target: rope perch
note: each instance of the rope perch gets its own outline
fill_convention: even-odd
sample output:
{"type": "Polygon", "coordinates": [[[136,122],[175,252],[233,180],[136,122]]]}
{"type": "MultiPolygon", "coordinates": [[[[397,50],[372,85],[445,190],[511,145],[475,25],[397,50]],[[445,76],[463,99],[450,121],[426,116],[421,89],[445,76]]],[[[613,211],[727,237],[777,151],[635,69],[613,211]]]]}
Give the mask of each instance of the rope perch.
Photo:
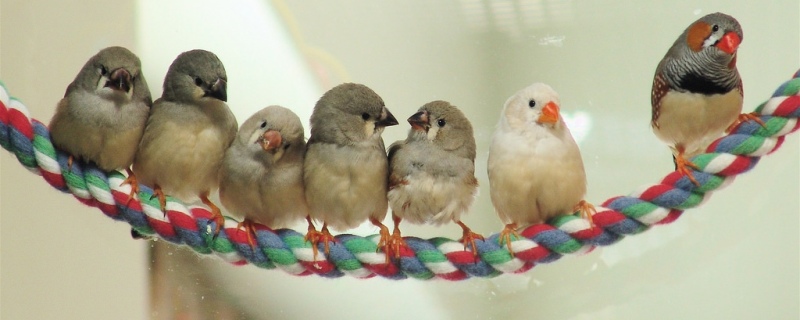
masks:
{"type": "Polygon", "coordinates": [[[626,236],[640,233],[654,225],[671,223],[680,217],[684,210],[698,206],[710,192],[730,184],[734,177],[753,168],[761,157],[778,150],[787,135],[800,129],[800,70],[792,78],[780,86],[770,99],[756,108],[756,113],[767,126],[763,127],[753,121],[744,122],[732,132],[711,144],[704,153],[691,159],[700,169],[694,173],[699,186],[675,171],[666,175],[662,181],[632,195],[612,197],[599,206],[593,218],[594,226],[575,215],[563,215],[543,224],[530,226],[511,242],[513,257],[505,245],[499,245],[497,233],[477,242],[477,257],[456,240],[439,237],[428,239],[404,237],[409,248],[403,248],[398,258],[386,265],[385,254],[376,246],[377,234],[365,237],[348,234],[336,235],[336,242],[330,244],[330,253],[326,256],[320,242],[320,252],[315,262],[310,244],[304,241],[304,235],[290,229],[273,230],[263,225],[256,225],[256,250],[250,246],[245,232],[237,228],[237,221],[227,217],[221,233],[214,239],[212,233],[215,226],[208,208],[201,206],[188,206],[171,197],[167,197],[166,213],[161,212],[157,198],[151,199],[153,190],[142,185],[136,198],[129,199],[130,186],[121,184],[126,176],[120,171],[104,172],[90,164],[74,161],[70,170],[67,165],[68,155],[53,148],[46,125],[30,116],[26,107],[17,99],[10,97],[4,85],[0,83],[0,145],[14,154],[25,168],[41,177],[56,189],[71,194],[82,203],[95,207],[114,220],[125,221],[141,234],[152,235],[173,243],[187,245],[199,253],[216,255],[224,260],[237,265],[250,263],[265,269],[281,269],[290,274],[301,276],[313,274],[331,278],[347,275],[358,278],[383,277],[391,279],[432,279],[461,280],[473,277],[492,277],[504,273],[519,273],[527,271],[537,264],[554,262],[564,255],[586,253],[598,246],[611,245],[626,236]]]}

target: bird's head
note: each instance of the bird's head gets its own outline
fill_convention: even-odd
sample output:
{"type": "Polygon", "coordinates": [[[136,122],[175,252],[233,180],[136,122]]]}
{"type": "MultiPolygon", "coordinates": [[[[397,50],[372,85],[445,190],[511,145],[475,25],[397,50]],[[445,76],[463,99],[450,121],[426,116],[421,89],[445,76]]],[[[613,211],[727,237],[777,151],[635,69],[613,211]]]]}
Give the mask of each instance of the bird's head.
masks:
{"type": "Polygon", "coordinates": [[[167,101],[186,102],[196,102],[205,99],[213,99],[225,102],[227,99],[227,78],[225,69],[222,63],[216,55],[210,52],[203,50],[193,50],[182,53],[174,60],[169,69],[165,78],[163,92],[163,96],[167,101]]]}
{"type": "Polygon", "coordinates": [[[422,106],[415,114],[407,119],[412,128],[409,133],[408,140],[427,140],[447,151],[463,151],[463,156],[474,160],[476,152],[476,147],[473,133],[473,129],[470,122],[462,112],[456,107],[445,101],[433,101],[422,106]]]}
{"type": "Polygon", "coordinates": [[[238,145],[247,149],[248,153],[256,157],[261,157],[276,162],[282,158],[285,154],[294,151],[300,151],[295,153],[302,154],[305,148],[304,133],[302,124],[298,116],[289,109],[279,106],[269,106],[257,112],[242,124],[238,134],[237,141],[238,145]]]}
{"type": "Polygon", "coordinates": [[[693,52],[697,53],[705,51],[713,57],[718,57],[721,59],[729,60],[729,67],[735,67],[736,53],[743,39],[743,32],[740,24],[736,19],[728,15],[721,13],[712,13],[701,18],[695,22],[686,29],[684,39],[687,47],[693,52]]]}
{"type": "Polygon", "coordinates": [[[74,83],[88,91],[93,91],[104,98],[113,100],[119,103],[129,102],[132,98],[145,98],[150,101],[150,93],[141,71],[141,63],[138,57],[126,48],[120,47],[109,47],[100,51],[86,63],[76,78],[74,83]]]}
{"type": "Polygon", "coordinates": [[[562,125],[563,122],[560,115],[560,104],[558,95],[549,85],[542,83],[534,83],[518,92],[506,101],[503,114],[505,124],[511,129],[518,132],[524,132],[538,127],[545,128],[554,128],[562,125]]]}
{"type": "Polygon", "coordinates": [[[382,99],[372,90],[364,85],[352,83],[345,83],[331,89],[323,95],[317,103],[311,118],[311,126],[312,136],[325,136],[321,139],[335,139],[331,142],[342,144],[356,143],[368,140],[381,139],[381,134],[386,126],[398,125],[398,121],[386,107],[382,99]]]}

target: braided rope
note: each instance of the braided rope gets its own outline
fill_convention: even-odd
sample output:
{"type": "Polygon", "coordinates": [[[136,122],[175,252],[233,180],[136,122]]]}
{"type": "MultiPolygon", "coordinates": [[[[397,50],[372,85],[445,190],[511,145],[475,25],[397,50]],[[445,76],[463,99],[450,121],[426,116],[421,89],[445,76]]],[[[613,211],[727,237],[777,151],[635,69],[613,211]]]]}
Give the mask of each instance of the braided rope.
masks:
{"type": "Polygon", "coordinates": [[[41,176],[54,188],[71,194],[81,202],[99,209],[111,219],[128,222],[138,233],[156,236],[173,243],[186,245],[201,254],[214,254],[224,260],[237,265],[250,263],[265,269],[280,269],[290,274],[301,276],[313,274],[330,278],[346,275],[358,278],[382,277],[392,279],[406,278],[460,280],[472,277],[491,277],[504,273],[519,273],[527,271],[537,264],[554,262],[564,255],[586,253],[598,246],[611,245],[626,236],[640,233],[655,225],[671,223],[680,217],[683,211],[700,205],[712,191],[730,184],[735,176],[748,171],[756,165],[760,157],[772,153],[780,147],[786,135],[800,129],[800,70],[793,78],[780,86],[769,100],[757,107],[756,112],[764,123],[765,128],[752,121],[744,122],[728,135],[717,140],[707,148],[707,152],[691,159],[700,168],[694,174],[699,186],[677,172],[670,173],[659,183],[645,188],[628,196],[618,196],[606,200],[593,216],[594,226],[575,214],[559,216],[546,224],[533,225],[520,232],[521,238],[514,237],[511,243],[512,254],[498,242],[498,234],[493,234],[484,240],[476,240],[477,256],[457,241],[440,237],[428,239],[404,237],[408,247],[401,249],[400,257],[387,264],[385,255],[377,246],[377,235],[364,237],[348,234],[336,235],[336,243],[330,243],[330,254],[324,255],[321,242],[316,262],[310,244],[304,240],[304,235],[289,229],[274,230],[262,225],[256,225],[256,248],[251,247],[245,232],[237,228],[237,221],[226,217],[224,228],[216,238],[211,236],[215,226],[208,208],[201,206],[188,206],[171,197],[167,197],[166,213],[162,212],[151,188],[141,186],[137,198],[129,199],[130,185],[121,185],[126,176],[118,171],[104,172],[90,164],[75,161],[68,170],[67,155],[53,148],[46,125],[30,116],[25,106],[18,100],[9,96],[5,87],[0,81],[0,145],[14,154],[26,169],[41,176]]]}

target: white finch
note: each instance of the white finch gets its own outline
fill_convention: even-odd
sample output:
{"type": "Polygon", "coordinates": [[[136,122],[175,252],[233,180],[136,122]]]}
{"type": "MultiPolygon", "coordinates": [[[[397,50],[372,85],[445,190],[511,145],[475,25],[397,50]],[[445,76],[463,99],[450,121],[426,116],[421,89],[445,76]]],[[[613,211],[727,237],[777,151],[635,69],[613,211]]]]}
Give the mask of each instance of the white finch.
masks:
{"type": "Polygon", "coordinates": [[[257,112],[243,123],[233,143],[226,152],[220,172],[220,182],[219,193],[221,202],[231,213],[244,218],[240,225],[245,227],[252,245],[253,222],[257,222],[273,228],[285,226],[308,215],[303,183],[303,162],[305,150],[304,130],[300,118],[289,109],[279,106],[269,106],[257,112]]]}
{"type": "Polygon", "coordinates": [[[743,38],[741,26],[733,17],[720,13],[714,13],[705,16],[691,24],[675,41],[657,67],[653,81],[651,97],[652,111],[651,126],[656,136],[671,148],[677,170],[688,176],[693,183],[698,184],[687,167],[696,168],[688,159],[704,151],[709,144],[722,135],[725,130],[747,119],[753,119],[763,124],[760,120],[749,114],[741,115],[743,96],[742,80],[736,67],[737,49],[743,38]]]}
{"type": "Polygon", "coordinates": [[[398,246],[403,243],[398,224],[404,219],[415,224],[428,223],[438,225],[452,221],[460,225],[463,230],[462,243],[472,245],[473,252],[477,253],[474,242],[475,238],[484,239],[481,235],[474,233],[460,220],[461,214],[467,212],[473,201],[478,190],[478,182],[474,175],[474,162],[476,154],[476,146],[471,123],[458,108],[445,101],[434,101],[424,105],[414,114],[408,120],[412,127],[406,140],[393,143],[388,152],[390,171],[388,196],[394,223],[394,231],[390,240],[395,256],[399,255],[398,246]]]}
{"type": "Polygon", "coordinates": [[[583,200],[586,190],[586,177],[580,151],[569,130],[560,115],[559,97],[551,87],[542,83],[535,83],[516,93],[506,101],[490,147],[488,162],[488,172],[491,200],[500,218],[506,225],[499,240],[506,242],[511,250],[510,239],[512,234],[517,235],[516,228],[533,224],[542,223],[555,216],[581,211],[585,218],[591,219],[592,206],[583,200]]]}
{"type": "Polygon", "coordinates": [[[312,248],[316,251],[316,244],[322,240],[328,251],[328,242],[333,240],[328,228],[339,230],[353,228],[367,220],[381,228],[381,243],[384,247],[389,235],[388,230],[381,222],[387,212],[388,160],[381,134],[385,128],[399,123],[385,106],[383,100],[372,89],[360,84],[346,83],[337,86],[326,92],[316,104],[310,120],[311,128],[304,165],[304,181],[306,189],[306,199],[310,209],[310,218],[323,221],[322,233],[317,232],[309,221],[309,232],[306,237],[312,244],[312,248]]]}
{"type": "Polygon", "coordinates": [[[95,163],[101,169],[107,171],[123,168],[130,174],[129,167],[133,161],[142,135],[152,100],[148,86],[142,73],[140,59],[127,49],[122,47],[109,47],[102,50],[88,60],[74,80],[67,88],[64,98],[57,105],[56,112],[49,125],[53,144],[58,148],[81,159],[95,163]]]}
{"type": "Polygon", "coordinates": [[[219,231],[225,221],[218,207],[208,199],[209,194],[219,186],[219,170],[226,150],[231,144],[237,132],[237,121],[226,103],[226,74],[223,64],[214,53],[202,50],[192,50],[181,54],[175,59],[169,68],[164,81],[162,98],[154,101],[133,167],[135,173],[140,182],[154,188],[154,194],[158,196],[163,211],[165,207],[165,192],[184,201],[191,201],[197,197],[210,208],[216,224],[215,236],[219,231]]]}

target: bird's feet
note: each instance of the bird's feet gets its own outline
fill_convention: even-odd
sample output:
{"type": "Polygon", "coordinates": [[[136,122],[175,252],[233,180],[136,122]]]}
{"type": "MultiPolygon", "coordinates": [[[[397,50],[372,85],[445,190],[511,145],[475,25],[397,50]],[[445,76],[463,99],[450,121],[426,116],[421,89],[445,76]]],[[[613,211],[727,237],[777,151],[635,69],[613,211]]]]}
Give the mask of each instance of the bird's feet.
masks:
{"type": "Polygon", "coordinates": [[[378,249],[382,249],[385,255],[385,261],[388,265],[391,261],[391,255],[390,240],[391,236],[387,227],[380,221],[373,217],[370,217],[369,220],[375,226],[379,227],[379,233],[380,237],[379,241],[377,245],[378,249]]]}
{"type": "Polygon", "coordinates": [[[246,234],[248,242],[253,249],[257,248],[256,247],[256,243],[255,239],[256,235],[256,231],[255,222],[247,218],[237,224],[237,229],[242,229],[246,234]]]}
{"type": "Polygon", "coordinates": [[[518,226],[516,223],[508,223],[500,233],[498,239],[501,246],[504,242],[507,246],[508,250],[512,257],[515,255],[511,247],[512,236],[516,238],[521,238],[520,234],[516,230],[518,226]]]}
{"type": "Polygon", "coordinates": [[[740,114],[737,118],[725,131],[727,133],[733,132],[741,123],[752,120],[754,121],[763,127],[766,127],[766,125],[760,118],[756,112],[752,112],[750,113],[744,113],[740,114]]]}
{"type": "Polygon", "coordinates": [[[468,245],[470,246],[474,256],[477,257],[478,255],[478,251],[475,242],[476,239],[485,240],[483,236],[479,234],[474,232],[461,221],[456,221],[457,224],[462,228],[463,232],[462,236],[461,241],[464,246],[465,251],[468,245]]]}
{"type": "Polygon", "coordinates": [[[312,222],[310,217],[307,215],[306,219],[308,223],[308,228],[304,241],[310,243],[312,248],[313,256],[313,261],[317,261],[318,251],[317,246],[319,242],[323,242],[326,256],[329,254],[329,242],[335,241],[335,239],[330,233],[328,229],[327,224],[323,224],[322,231],[317,231],[312,222]]]}
{"type": "Polygon", "coordinates": [[[580,217],[589,221],[590,225],[594,227],[593,219],[593,215],[596,214],[596,210],[594,206],[590,203],[584,200],[582,200],[573,208],[573,212],[579,212],[580,217]]]}
{"type": "Polygon", "coordinates": [[[211,219],[215,222],[216,226],[213,235],[214,238],[216,238],[224,225],[225,219],[220,210],[215,204],[208,199],[209,192],[205,192],[200,195],[200,199],[202,203],[209,207],[211,211],[211,219]]]}
{"type": "Polygon", "coordinates": [[[151,201],[153,197],[157,197],[159,201],[160,207],[165,217],[166,215],[166,196],[161,188],[158,184],[155,184],[153,189],[153,193],[151,197],[150,196],[151,201]]]}
{"type": "Polygon", "coordinates": [[[690,169],[699,170],[699,167],[684,157],[681,151],[675,158],[676,171],[687,177],[691,182],[697,186],[701,185],[694,177],[690,169]]]}
{"type": "Polygon", "coordinates": [[[387,247],[390,251],[386,255],[393,254],[395,258],[400,258],[401,247],[406,247],[407,245],[403,238],[399,229],[399,224],[401,221],[403,219],[393,214],[394,229],[391,235],[388,240],[387,247]]]}
{"type": "Polygon", "coordinates": [[[126,168],[127,175],[126,179],[122,182],[122,185],[129,185],[131,186],[131,190],[129,194],[128,202],[134,199],[135,195],[137,195],[139,191],[139,187],[138,182],[133,172],[130,168],[126,168]]]}

